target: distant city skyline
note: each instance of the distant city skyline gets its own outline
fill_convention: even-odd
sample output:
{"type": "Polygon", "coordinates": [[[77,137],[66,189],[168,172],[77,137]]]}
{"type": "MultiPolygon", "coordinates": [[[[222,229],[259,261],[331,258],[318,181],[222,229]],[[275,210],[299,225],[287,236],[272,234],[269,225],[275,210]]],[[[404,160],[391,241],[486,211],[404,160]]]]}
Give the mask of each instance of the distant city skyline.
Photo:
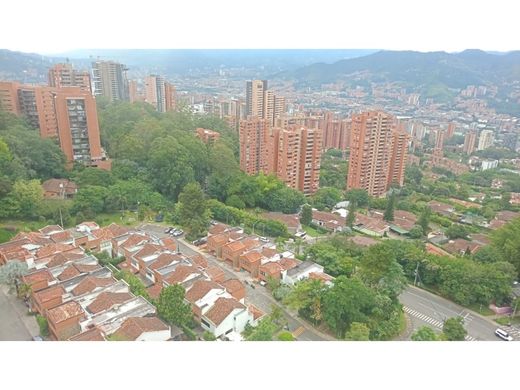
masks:
{"type": "Polygon", "coordinates": [[[258,12],[258,3],[245,4],[232,0],[188,2],[168,4],[159,0],[150,0],[145,3],[92,0],[87,10],[82,3],[76,13],[72,4],[57,0],[67,6],[50,7],[42,2],[31,0],[23,2],[10,2],[2,7],[4,15],[23,16],[28,29],[20,29],[18,17],[5,17],[0,27],[0,36],[4,37],[0,47],[12,50],[45,54],[56,54],[80,48],[317,48],[378,48],[386,50],[404,50],[457,52],[466,49],[477,48],[488,51],[510,51],[519,49],[517,40],[516,19],[518,5],[506,0],[496,0],[490,5],[489,1],[477,0],[470,3],[439,0],[430,8],[423,3],[404,0],[389,2],[370,0],[364,2],[339,4],[335,1],[323,0],[319,3],[319,9],[301,4],[296,9],[293,4],[270,0],[263,1],[262,8],[277,10],[269,15],[272,29],[250,29],[250,16],[258,12]],[[145,17],[144,10],[154,9],[174,19],[174,23],[157,24],[155,19],[145,17]],[[316,19],[317,11],[328,16],[316,19]],[[366,28],[367,16],[370,21],[370,29],[366,28]],[[68,15],[81,15],[79,19],[68,15]],[[290,33],[280,34],[281,29],[290,33]],[[248,34],[236,34],[245,30],[248,34]],[[63,34],[71,30],[74,34],[63,34]]]}

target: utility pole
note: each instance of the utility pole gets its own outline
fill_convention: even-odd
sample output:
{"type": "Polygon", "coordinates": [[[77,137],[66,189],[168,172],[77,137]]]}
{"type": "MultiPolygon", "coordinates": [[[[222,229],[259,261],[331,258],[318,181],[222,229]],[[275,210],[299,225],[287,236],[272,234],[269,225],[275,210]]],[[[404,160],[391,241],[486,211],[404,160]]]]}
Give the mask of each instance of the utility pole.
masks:
{"type": "Polygon", "coordinates": [[[414,280],[414,286],[416,286],[418,277],[419,262],[418,261],[416,268],[414,272],[415,277],[414,280]]]}

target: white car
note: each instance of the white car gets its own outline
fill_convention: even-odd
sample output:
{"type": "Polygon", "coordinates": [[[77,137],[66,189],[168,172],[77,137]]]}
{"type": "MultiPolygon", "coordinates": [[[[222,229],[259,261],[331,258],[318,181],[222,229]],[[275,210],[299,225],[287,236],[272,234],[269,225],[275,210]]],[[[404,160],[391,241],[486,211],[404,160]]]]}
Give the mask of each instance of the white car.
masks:
{"type": "Polygon", "coordinates": [[[270,240],[266,237],[260,236],[259,239],[261,242],[268,243],[269,241],[270,240]]]}
{"type": "Polygon", "coordinates": [[[502,340],[509,341],[513,341],[513,337],[510,335],[505,331],[499,328],[498,327],[495,331],[495,335],[502,339],[502,340]]]}
{"type": "Polygon", "coordinates": [[[308,234],[304,231],[300,232],[297,232],[295,235],[296,238],[303,238],[308,234]]]}

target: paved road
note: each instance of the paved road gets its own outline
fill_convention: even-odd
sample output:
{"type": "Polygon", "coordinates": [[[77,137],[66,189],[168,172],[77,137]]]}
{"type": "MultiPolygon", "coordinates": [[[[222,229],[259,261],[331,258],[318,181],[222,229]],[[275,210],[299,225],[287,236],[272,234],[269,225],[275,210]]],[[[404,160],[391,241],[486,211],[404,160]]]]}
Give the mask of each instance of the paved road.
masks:
{"type": "MultiPolygon", "coordinates": [[[[464,324],[468,334],[466,340],[470,341],[481,340],[495,341],[500,340],[493,334],[497,327],[493,321],[448,300],[415,287],[410,286],[400,295],[400,300],[415,329],[425,325],[429,326],[437,330],[442,330],[443,322],[447,319],[453,317],[460,316],[464,318],[464,324]]],[[[520,336],[513,333],[514,340],[520,340],[520,336]]]]}
{"type": "MultiPolygon", "coordinates": [[[[244,271],[240,272],[234,271],[230,266],[223,262],[218,260],[212,255],[188,243],[180,237],[177,241],[180,252],[188,256],[196,254],[202,254],[207,260],[209,265],[213,265],[217,266],[223,270],[226,278],[236,278],[245,283],[246,287],[246,303],[251,303],[266,313],[270,313],[273,305],[280,307],[284,312],[290,331],[297,336],[297,340],[310,341],[318,341],[333,340],[335,339],[318,331],[297,316],[297,314],[290,311],[275,300],[267,289],[257,284],[254,284],[255,288],[251,288],[252,279],[248,273],[244,271]]],[[[151,224],[143,224],[139,228],[149,233],[159,237],[165,237],[164,231],[165,227],[151,224]]]]}
{"type": "Polygon", "coordinates": [[[18,301],[14,295],[8,295],[3,287],[0,290],[0,341],[27,341],[32,340],[32,336],[26,326],[22,317],[27,311],[22,302],[18,301]]]}

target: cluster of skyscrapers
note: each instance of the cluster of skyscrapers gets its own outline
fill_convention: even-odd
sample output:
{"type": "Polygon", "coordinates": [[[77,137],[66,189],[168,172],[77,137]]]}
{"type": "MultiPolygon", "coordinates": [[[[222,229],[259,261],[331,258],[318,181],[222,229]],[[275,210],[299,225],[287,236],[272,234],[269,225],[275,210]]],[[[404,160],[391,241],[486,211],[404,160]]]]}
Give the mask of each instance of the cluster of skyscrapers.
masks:
{"type": "Polygon", "coordinates": [[[0,82],[0,107],[4,110],[27,118],[31,125],[39,129],[42,137],[56,139],[65,155],[69,168],[74,163],[81,163],[89,166],[110,169],[111,164],[101,146],[98,118],[95,97],[103,96],[111,101],[143,101],[151,104],[160,112],[173,111],[176,106],[175,87],[160,76],[153,75],[146,78],[144,92],[141,99],[133,88],[136,83],[127,79],[127,68],[122,64],[112,61],[97,61],[92,63],[92,73],[77,70],[69,63],[55,65],[48,71],[48,85],[26,85],[15,82],[0,82]]]}
{"type": "Polygon", "coordinates": [[[274,93],[267,93],[267,80],[253,80],[246,83],[246,110],[248,117],[240,121],[239,131],[240,147],[240,168],[250,176],[259,173],[274,174],[290,187],[301,191],[307,195],[313,194],[319,187],[321,155],[323,150],[334,148],[342,150],[350,149],[350,158],[346,189],[358,188],[365,189],[371,196],[383,196],[392,185],[403,186],[405,165],[407,161],[409,135],[392,115],[379,111],[366,112],[354,115],[350,118],[339,120],[330,113],[320,116],[311,115],[291,117],[285,114],[284,104],[276,105],[277,97],[274,93]],[[272,100],[269,96],[275,96],[272,100]]]}

